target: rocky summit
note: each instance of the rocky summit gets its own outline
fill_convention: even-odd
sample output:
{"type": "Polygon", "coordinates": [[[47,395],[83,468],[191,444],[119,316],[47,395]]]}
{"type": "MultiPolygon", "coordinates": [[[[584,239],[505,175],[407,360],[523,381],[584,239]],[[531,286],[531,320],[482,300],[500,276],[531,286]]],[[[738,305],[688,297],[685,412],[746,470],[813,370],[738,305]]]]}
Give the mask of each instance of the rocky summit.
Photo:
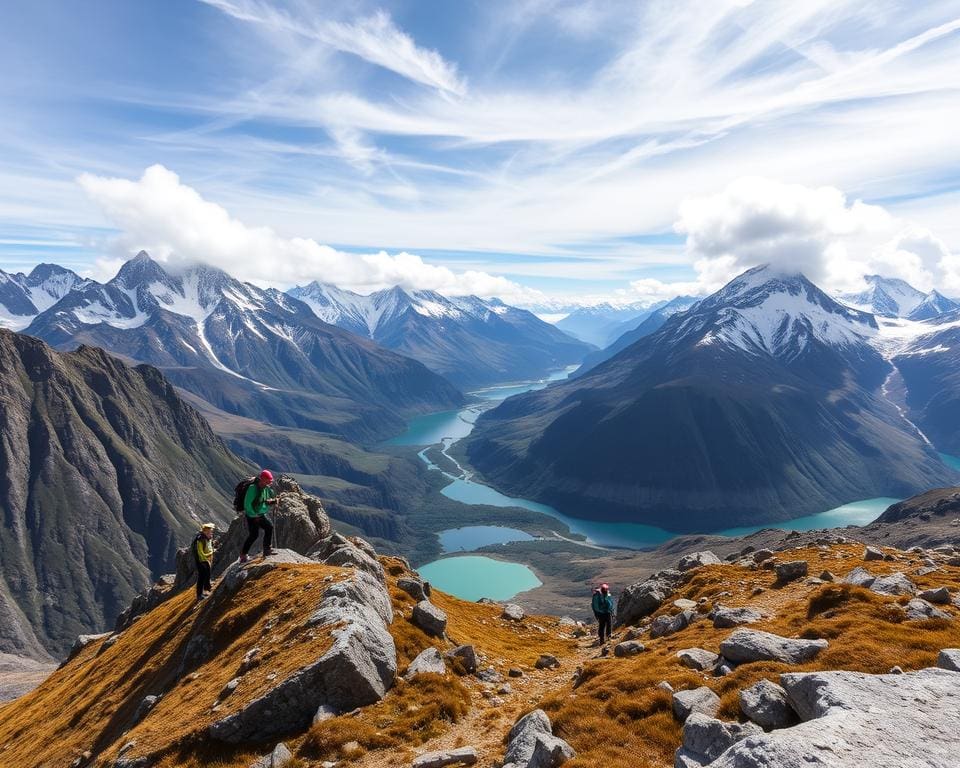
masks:
{"type": "Polygon", "coordinates": [[[760,768],[949,766],[958,747],[960,688],[960,568],[952,548],[902,550],[884,546],[863,580],[865,546],[839,537],[771,548],[758,560],[751,551],[721,563],[701,552],[681,570],[666,570],[622,590],[619,626],[609,644],[599,646],[575,620],[520,612],[489,601],[470,603],[446,595],[421,580],[402,559],[378,555],[367,542],[332,532],[315,500],[284,477],[283,516],[299,534],[274,556],[240,564],[225,553],[211,597],[196,603],[189,576],[172,574],[154,585],[111,633],[79,637],[69,658],[41,686],[0,708],[0,764],[29,768],[173,768],[279,766],[298,768],[477,765],[519,768],[606,766],[613,768],[760,768]],[[908,610],[915,595],[870,589],[874,583],[903,576],[922,595],[947,595],[933,616],[908,610]],[[776,566],[803,562],[810,573],[835,573],[834,583],[814,577],[781,580],[776,566]],[[750,623],[716,622],[716,616],[743,614],[750,623]],[[653,631],[670,622],[671,633],[653,631]]]}

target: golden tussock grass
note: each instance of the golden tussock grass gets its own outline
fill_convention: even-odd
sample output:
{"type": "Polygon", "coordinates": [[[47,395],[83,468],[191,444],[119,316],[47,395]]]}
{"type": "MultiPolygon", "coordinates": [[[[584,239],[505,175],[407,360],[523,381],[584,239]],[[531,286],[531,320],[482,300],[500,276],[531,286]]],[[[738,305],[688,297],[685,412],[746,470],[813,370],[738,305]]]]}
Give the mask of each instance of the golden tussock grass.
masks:
{"type": "Polygon", "coordinates": [[[311,727],[303,744],[302,753],[313,758],[353,759],[373,750],[417,746],[445,732],[449,725],[458,721],[467,713],[470,705],[470,693],[461,681],[451,675],[423,674],[408,682],[398,679],[394,687],[382,701],[364,709],[357,716],[345,715],[319,722],[311,727]],[[356,741],[362,749],[344,752],[343,746],[356,741]]]}
{"type": "MultiPolygon", "coordinates": [[[[124,756],[163,753],[162,766],[185,765],[184,747],[201,738],[206,727],[283,679],[298,668],[323,654],[332,645],[328,631],[308,632],[301,625],[319,601],[326,578],[340,579],[347,570],[319,565],[283,565],[241,586],[229,602],[217,600],[216,594],[199,607],[191,589],[176,596],[136,621],[109,650],[97,656],[102,643],[93,643],[34,692],[0,709],[0,763],[25,768],[67,765],[86,749],[109,760],[124,741],[136,740],[136,747],[124,756]],[[244,675],[241,684],[218,712],[211,711],[220,691],[237,673],[244,654],[254,646],[260,647],[263,664],[244,675]],[[210,639],[210,658],[181,678],[177,677],[188,641],[198,632],[210,639]],[[141,723],[131,728],[134,713],[145,695],[164,695],[141,723]]],[[[220,748],[216,757],[227,767],[253,752],[220,748]]]]}
{"type": "MultiPolygon", "coordinates": [[[[604,659],[587,662],[581,685],[574,690],[557,690],[541,703],[553,720],[555,733],[570,742],[578,756],[566,765],[575,768],[602,765],[606,768],[650,768],[672,764],[673,752],[679,746],[681,731],[672,714],[670,694],[655,687],[664,679],[677,690],[708,685],[721,697],[721,719],[741,719],[738,692],[765,677],[776,682],[781,672],[840,669],[886,674],[895,665],[907,671],[934,665],[940,648],[960,646],[960,621],[905,622],[895,606],[906,599],[881,596],[862,588],[839,584],[808,585],[803,580],[775,587],[773,572],[724,565],[701,568],[670,600],[680,597],[734,606],[749,605],[771,615],[750,627],[786,636],[829,639],[830,646],[810,663],[790,666],[769,661],[742,665],[724,678],[684,669],[674,654],[681,649],[699,647],[719,653],[719,644],[734,630],[716,629],[704,619],[673,636],[645,641],[648,651],[629,659],[604,659]]],[[[777,553],[777,560],[808,560],[812,576],[827,568],[840,577],[862,563],[863,547],[843,546],[824,552],[816,548],[777,553]]],[[[960,568],[949,568],[921,577],[914,574],[919,562],[867,562],[866,567],[878,575],[903,570],[921,589],[942,586],[960,589],[960,568]]],[[[676,613],[669,600],[659,613],[676,613]]]]}

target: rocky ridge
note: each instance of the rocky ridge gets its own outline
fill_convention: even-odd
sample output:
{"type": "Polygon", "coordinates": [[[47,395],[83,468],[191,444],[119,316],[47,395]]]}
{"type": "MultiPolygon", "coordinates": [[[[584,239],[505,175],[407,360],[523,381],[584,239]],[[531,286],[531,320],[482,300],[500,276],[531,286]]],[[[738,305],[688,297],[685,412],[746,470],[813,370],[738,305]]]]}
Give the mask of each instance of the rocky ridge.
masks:
{"type": "Polygon", "coordinates": [[[953,545],[907,551],[863,545],[837,535],[779,550],[745,549],[726,561],[702,550],[677,568],[630,586],[620,596],[619,627],[612,645],[598,646],[574,620],[531,615],[492,603],[466,603],[429,588],[398,558],[377,557],[365,542],[330,533],[273,559],[226,565],[212,597],[197,608],[186,589],[132,619],[124,631],[80,642],[77,653],[38,690],[0,710],[0,760],[19,758],[18,748],[51,729],[49,742],[25,767],[59,759],[79,767],[170,768],[213,754],[229,768],[276,765],[372,768],[461,765],[508,766],[680,766],[945,765],[952,759],[960,669],[960,563],[953,545]],[[80,692],[61,713],[49,707],[67,686],[80,692]],[[803,562],[809,575],[783,580],[778,566],[803,562]],[[914,600],[937,608],[939,616],[911,616],[914,600]],[[681,617],[671,632],[655,635],[653,628],[681,617]],[[55,712],[43,723],[33,715],[43,707],[55,712]],[[886,733],[882,741],[863,734],[886,733]]]}

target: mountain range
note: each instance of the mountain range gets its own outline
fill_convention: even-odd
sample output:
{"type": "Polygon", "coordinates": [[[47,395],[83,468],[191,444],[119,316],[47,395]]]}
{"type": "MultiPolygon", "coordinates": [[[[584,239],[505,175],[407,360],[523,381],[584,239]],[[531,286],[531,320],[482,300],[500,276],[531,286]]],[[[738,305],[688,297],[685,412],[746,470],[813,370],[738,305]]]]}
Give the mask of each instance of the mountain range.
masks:
{"type": "MultiPolygon", "coordinates": [[[[150,363],[163,370],[172,382],[224,411],[282,426],[312,429],[361,441],[376,441],[401,430],[408,415],[458,406],[464,399],[456,387],[418,362],[320,320],[307,305],[275,289],[264,289],[233,279],[223,271],[206,266],[194,266],[174,275],[142,251],[106,283],[75,279],[72,288],[33,317],[22,330],[63,350],[83,344],[99,346],[130,361],[150,363]]],[[[71,279],[60,272],[58,280],[65,283],[71,279]]]]}
{"type": "Polygon", "coordinates": [[[474,467],[501,489],[553,504],[575,515],[655,524],[676,531],[714,530],[734,525],[781,520],[825,510],[853,500],[883,495],[900,497],[956,480],[928,440],[883,391],[895,369],[880,350],[883,329],[873,314],[843,306],[800,274],[784,274],[763,266],[747,272],[580,377],[510,399],[481,417],[472,435],[460,444],[474,467]]]}
{"type": "Polygon", "coordinates": [[[396,287],[364,296],[316,281],[287,291],[289,295],[307,304],[323,321],[373,340],[385,347],[417,360],[460,387],[467,388],[540,377],[546,371],[578,363],[592,349],[591,345],[575,339],[527,311],[509,306],[497,299],[485,300],[475,296],[447,297],[433,291],[408,291],[396,287]]]}
{"type": "Polygon", "coordinates": [[[659,306],[654,310],[644,315],[642,319],[620,324],[613,330],[620,333],[609,345],[586,356],[574,375],[581,376],[604,361],[609,359],[638,340],[658,330],[669,318],[678,313],[685,311],[697,303],[698,299],[681,295],[659,306]]]}
{"type": "Polygon", "coordinates": [[[879,275],[868,275],[864,279],[868,287],[860,293],[844,294],[837,297],[845,304],[868,311],[878,316],[890,318],[903,318],[920,321],[928,320],[943,314],[960,309],[960,303],[946,297],[935,290],[925,293],[918,290],[902,279],[884,277],[879,275]]]}
{"type": "Polygon", "coordinates": [[[152,366],[129,367],[98,349],[86,347],[61,355],[36,338],[0,329],[0,459],[0,472],[5,490],[0,499],[3,528],[0,544],[0,651],[36,657],[63,655],[78,634],[108,626],[136,594],[173,567],[177,548],[190,540],[201,520],[223,524],[233,515],[228,503],[236,479],[250,473],[250,467],[231,453],[203,419],[152,366]]]}
{"type": "Polygon", "coordinates": [[[615,305],[608,303],[603,303],[593,306],[577,308],[556,323],[556,327],[577,338],[601,348],[606,347],[626,331],[635,327],[653,312],[664,305],[666,301],[657,302],[635,302],[624,305],[615,305]]]}

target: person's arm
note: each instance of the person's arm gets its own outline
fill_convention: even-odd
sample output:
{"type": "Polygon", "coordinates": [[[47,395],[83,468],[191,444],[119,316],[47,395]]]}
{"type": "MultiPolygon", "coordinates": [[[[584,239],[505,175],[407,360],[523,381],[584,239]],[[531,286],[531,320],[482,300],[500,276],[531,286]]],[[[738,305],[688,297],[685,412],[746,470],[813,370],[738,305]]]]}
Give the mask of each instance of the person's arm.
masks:
{"type": "Polygon", "coordinates": [[[253,505],[257,492],[257,487],[255,481],[247,489],[244,500],[244,508],[245,512],[248,517],[254,517],[258,515],[258,510],[254,509],[253,505]]]}

